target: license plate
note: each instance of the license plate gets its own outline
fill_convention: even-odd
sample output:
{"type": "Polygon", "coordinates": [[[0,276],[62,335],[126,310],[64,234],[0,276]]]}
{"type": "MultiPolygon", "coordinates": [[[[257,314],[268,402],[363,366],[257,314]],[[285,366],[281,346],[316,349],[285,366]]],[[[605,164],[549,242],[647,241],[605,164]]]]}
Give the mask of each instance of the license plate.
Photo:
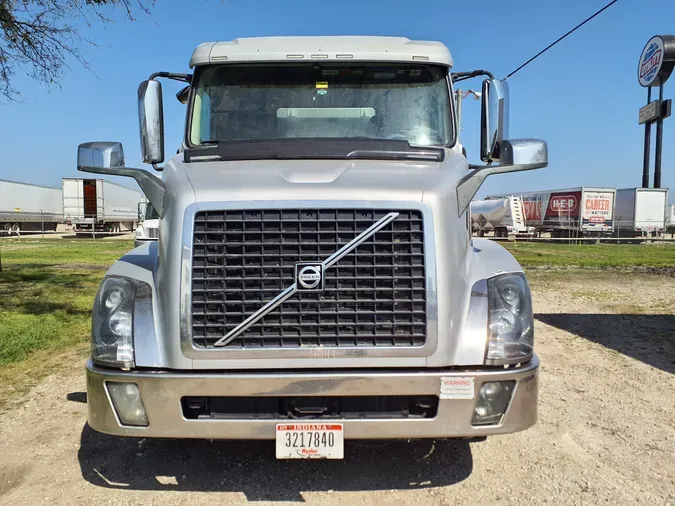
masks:
{"type": "Polygon", "coordinates": [[[342,424],[297,424],[277,424],[276,429],[276,459],[344,459],[344,440],[342,424]]]}

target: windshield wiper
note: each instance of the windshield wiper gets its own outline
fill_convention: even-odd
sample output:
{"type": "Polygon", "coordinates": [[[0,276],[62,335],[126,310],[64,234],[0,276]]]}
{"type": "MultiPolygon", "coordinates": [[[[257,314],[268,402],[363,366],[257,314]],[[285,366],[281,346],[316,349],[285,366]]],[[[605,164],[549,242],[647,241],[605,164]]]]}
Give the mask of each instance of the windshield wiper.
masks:
{"type": "Polygon", "coordinates": [[[362,138],[290,138],[287,139],[208,141],[208,145],[184,150],[184,162],[217,160],[226,161],[261,160],[268,159],[282,160],[305,159],[370,159],[443,161],[445,152],[441,147],[412,147],[407,140],[386,140],[362,138]]]}

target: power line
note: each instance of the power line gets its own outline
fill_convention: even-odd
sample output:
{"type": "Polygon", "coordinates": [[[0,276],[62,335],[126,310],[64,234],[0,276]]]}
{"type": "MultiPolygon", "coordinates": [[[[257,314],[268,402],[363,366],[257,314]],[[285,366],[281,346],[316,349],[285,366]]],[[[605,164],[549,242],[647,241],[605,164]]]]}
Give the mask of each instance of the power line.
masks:
{"type": "Polygon", "coordinates": [[[541,51],[521,65],[505,77],[505,80],[509,78],[554,46],[574,32],[597,16],[617,2],[619,0],[612,0],[612,1],[579,24],[541,51]]]}

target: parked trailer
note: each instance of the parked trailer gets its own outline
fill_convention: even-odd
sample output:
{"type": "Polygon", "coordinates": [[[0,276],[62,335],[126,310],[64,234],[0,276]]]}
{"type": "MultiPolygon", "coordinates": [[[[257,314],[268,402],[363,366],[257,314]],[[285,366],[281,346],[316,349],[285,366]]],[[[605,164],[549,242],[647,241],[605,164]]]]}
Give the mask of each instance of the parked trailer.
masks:
{"type": "Polygon", "coordinates": [[[668,189],[644,188],[626,188],[616,190],[616,204],[615,208],[616,224],[616,234],[620,237],[635,237],[649,235],[660,235],[665,231],[668,194],[668,189]]]}
{"type": "MultiPolygon", "coordinates": [[[[527,225],[535,228],[538,233],[550,232],[553,237],[607,235],[612,233],[613,226],[614,203],[616,190],[612,188],[581,187],[567,189],[549,190],[512,194],[522,198],[527,225]]],[[[509,195],[493,195],[485,198],[490,199],[503,199],[509,195]]]]}
{"type": "Polygon", "coordinates": [[[55,231],[58,224],[63,222],[61,189],[7,180],[0,180],[0,234],[12,235],[28,231],[55,231]]]}
{"type": "Polygon", "coordinates": [[[138,203],[144,200],[144,196],[138,191],[101,179],[63,178],[62,182],[63,202],[63,217],[66,223],[73,225],[76,233],[133,231],[138,223],[138,203]]]}
{"type": "Polygon", "coordinates": [[[666,230],[671,233],[675,232],[675,204],[670,204],[667,208],[666,226],[666,230]]]}
{"type": "Polygon", "coordinates": [[[502,237],[532,235],[534,231],[534,227],[527,227],[523,207],[522,198],[510,196],[502,199],[473,201],[470,205],[470,209],[472,225],[472,231],[477,232],[480,237],[493,230],[496,237],[502,237]]]}

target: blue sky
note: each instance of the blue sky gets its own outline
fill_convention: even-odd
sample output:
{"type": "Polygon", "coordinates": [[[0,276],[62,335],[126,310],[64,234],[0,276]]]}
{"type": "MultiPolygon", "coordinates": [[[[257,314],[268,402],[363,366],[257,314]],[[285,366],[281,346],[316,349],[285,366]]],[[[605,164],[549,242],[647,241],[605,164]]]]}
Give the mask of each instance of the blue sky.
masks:
{"type": "MultiPolygon", "coordinates": [[[[200,42],[266,35],[387,35],[443,41],[453,53],[456,70],[490,69],[500,78],[604,4],[608,0],[486,0],[482,2],[441,0],[406,2],[398,0],[343,0],[339,2],[313,2],[302,0],[158,0],[150,18],[140,13],[136,22],[125,21],[119,10],[111,15],[118,21],[103,27],[95,22],[90,29],[81,23],[83,33],[98,45],[84,50],[90,62],[89,71],[73,61],[62,82],[62,88],[46,89],[17,74],[14,84],[23,92],[23,102],[0,105],[0,135],[5,141],[0,177],[58,186],[62,177],[75,175],[76,145],[89,140],[118,140],[124,143],[128,166],[140,166],[136,93],[138,83],[157,70],[187,72],[191,52],[200,42]]],[[[596,185],[622,187],[641,185],[643,128],[637,125],[637,111],[646,101],[646,90],[638,85],[636,75],[638,56],[650,36],[675,32],[675,3],[671,0],[620,0],[617,4],[511,78],[511,137],[536,137],[549,141],[550,167],[539,171],[490,177],[480,193],[596,185]]],[[[175,152],[181,140],[185,110],[172,96],[180,89],[180,83],[164,82],[167,153],[175,152]]],[[[675,119],[664,122],[663,187],[672,187],[671,202],[675,197],[675,119]]],[[[470,154],[477,153],[479,103],[468,98],[464,103],[462,140],[470,154]]],[[[675,77],[665,85],[666,98],[675,95],[675,77]]],[[[462,83],[462,88],[480,88],[479,80],[462,83]]]]}

